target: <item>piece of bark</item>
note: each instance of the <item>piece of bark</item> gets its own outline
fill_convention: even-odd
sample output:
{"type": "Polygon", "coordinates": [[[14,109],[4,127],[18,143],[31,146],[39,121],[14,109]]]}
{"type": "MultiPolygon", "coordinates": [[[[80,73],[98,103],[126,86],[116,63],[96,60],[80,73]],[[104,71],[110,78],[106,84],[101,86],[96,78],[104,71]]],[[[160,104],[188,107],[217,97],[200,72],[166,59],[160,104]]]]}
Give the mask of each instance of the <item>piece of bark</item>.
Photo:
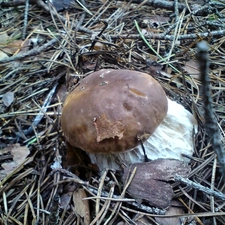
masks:
{"type": "Polygon", "coordinates": [[[127,190],[127,192],[130,196],[134,198],[139,202],[144,201],[148,202],[152,206],[165,209],[170,206],[173,195],[173,191],[171,186],[168,182],[174,180],[174,176],[177,174],[184,177],[187,177],[190,171],[189,166],[178,160],[172,159],[158,159],[150,162],[133,164],[128,167],[124,169],[124,172],[122,177],[123,183],[126,183],[127,178],[128,178],[135,167],[137,168],[135,175],[127,190]]]}

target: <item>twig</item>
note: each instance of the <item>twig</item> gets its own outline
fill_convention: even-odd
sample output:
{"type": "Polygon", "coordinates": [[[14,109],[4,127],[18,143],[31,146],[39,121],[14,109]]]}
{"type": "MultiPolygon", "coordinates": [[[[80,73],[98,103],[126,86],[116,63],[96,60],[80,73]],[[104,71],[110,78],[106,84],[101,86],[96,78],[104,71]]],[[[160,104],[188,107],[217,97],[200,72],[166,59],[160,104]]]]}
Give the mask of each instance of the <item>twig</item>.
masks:
{"type": "Polygon", "coordinates": [[[212,105],[212,100],[210,87],[209,66],[209,57],[208,53],[209,49],[207,42],[203,41],[201,41],[197,46],[198,53],[197,54],[197,58],[199,62],[200,66],[201,79],[202,85],[202,91],[204,99],[205,122],[205,126],[207,134],[211,137],[211,141],[213,150],[217,153],[219,164],[220,162],[220,170],[225,180],[225,150],[222,145],[221,142],[221,137],[218,126],[217,125],[212,105]]]}
{"type": "Polygon", "coordinates": [[[204,186],[199,184],[192,181],[187,178],[184,178],[178,175],[175,175],[175,181],[181,182],[182,183],[188,185],[188,186],[198,190],[215,197],[220,199],[225,200],[225,194],[221,193],[223,192],[218,192],[204,186]]]}
{"type": "MultiPolygon", "coordinates": [[[[202,33],[194,34],[179,35],[177,38],[177,40],[191,39],[202,38],[213,37],[217,37],[224,36],[225,34],[225,30],[218,30],[214,31],[202,33]]],[[[146,38],[160,40],[172,40],[174,39],[174,35],[167,35],[161,34],[147,33],[149,34],[142,35],[146,38]]],[[[141,39],[140,35],[136,34],[125,34],[123,35],[109,35],[110,38],[115,39],[121,38],[126,39],[141,39]]]]}
{"type": "Polygon", "coordinates": [[[23,30],[22,39],[24,40],[26,36],[27,24],[28,19],[29,5],[29,0],[26,0],[25,3],[24,18],[24,26],[23,30]]]}
{"type": "Polygon", "coordinates": [[[98,35],[97,33],[97,37],[96,35],[89,49],[89,51],[93,50],[94,47],[98,40],[106,29],[108,25],[109,24],[105,21],[102,21],[104,25],[102,29],[98,35]]]}
{"type": "Polygon", "coordinates": [[[42,107],[41,107],[40,111],[36,117],[35,118],[31,126],[24,132],[26,136],[27,135],[29,134],[33,131],[33,127],[36,127],[39,123],[45,114],[54,94],[57,86],[59,84],[57,83],[56,83],[48,94],[44,102],[42,107]]]}
{"type": "Polygon", "coordinates": [[[59,216],[60,204],[60,197],[58,193],[53,197],[53,200],[51,204],[50,211],[49,209],[50,213],[49,220],[49,225],[57,225],[59,220],[59,216]]]}
{"type": "MultiPolygon", "coordinates": [[[[15,7],[20,5],[24,5],[25,4],[25,0],[17,0],[19,1],[14,1],[4,2],[0,3],[0,7],[15,7]]],[[[30,0],[31,5],[32,4],[36,4],[43,9],[48,12],[50,12],[50,10],[47,4],[46,4],[41,0],[30,0]]],[[[77,29],[80,31],[82,31],[86,33],[92,34],[93,32],[89,29],[83,26],[79,25],[77,29]]],[[[58,15],[63,22],[67,21],[66,20],[66,18],[62,16],[59,13],[58,15]]],[[[55,15],[57,14],[53,12],[54,16],[55,15]]]]}
{"type": "MultiPolygon", "coordinates": [[[[106,224],[108,224],[110,222],[111,224],[115,221],[122,205],[122,202],[117,202],[114,207],[112,211],[110,216],[107,219],[105,223],[106,224]]],[[[137,167],[135,167],[132,172],[123,188],[123,189],[119,197],[120,198],[124,198],[124,197],[126,193],[126,191],[132,181],[137,169],[137,167]]]]}
{"type": "MultiPolygon", "coordinates": [[[[164,215],[166,211],[166,210],[161,209],[153,207],[148,206],[135,202],[134,202],[130,200],[131,201],[127,201],[126,203],[132,206],[134,206],[134,207],[144,211],[148,213],[151,213],[159,215],[164,215]]],[[[97,189],[94,188],[89,186],[84,186],[85,189],[89,190],[90,193],[97,195],[97,189]]],[[[114,194],[113,194],[112,197],[114,199],[118,199],[118,201],[123,201],[121,200],[125,198],[120,198],[122,197],[114,194]]],[[[101,192],[101,197],[106,198],[108,197],[108,192],[104,191],[101,192]]]]}
{"type": "MultiPolygon", "coordinates": [[[[215,186],[216,169],[217,165],[217,158],[215,158],[213,164],[212,174],[211,183],[211,190],[214,190],[215,186]]],[[[210,201],[210,207],[212,212],[215,212],[215,203],[214,198],[215,197],[211,196],[210,201]]],[[[216,219],[217,218],[213,217],[213,223],[216,225],[217,225],[216,219]]]]}
{"type": "MultiPolygon", "coordinates": [[[[83,186],[84,190],[85,189],[93,195],[95,195],[95,198],[98,193],[98,189],[90,185],[86,182],[85,182],[78,177],[76,175],[69,171],[64,169],[56,169],[51,172],[51,175],[55,174],[54,173],[59,171],[59,172],[64,174],[66,178],[67,175],[67,181],[70,182],[72,181],[79,184],[83,186]]],[[[153,207],[146,206],[142,204],[128,200],[126,203],[139,209],[144,211],[148,213],[151,213],[159,215],[164,215],[166,211],[166,210],[161,209],[153,207]]],[[[118,199],[118,201],[123,201],[124,197],[125,196],[119,196],[114,194],[109,198],[118,199]]],[[[107,191],[102,190],[101,193],[100,200],[102,196],[103,197],[102,201],[104,198],[108,198],[109,194],[107,191]]],[[[125,189],[126,191],[126,188],[125,189]]]]}
{"type": "MultiPolygon", "coordinates": [[[[26,0],[12,0],[10,1],[5,1],[0,3],[0,6],[4,8],[9,7],[14,7],[18,6],[23,5],[26,3],[26,0]]],[[[31,3],[36,3],[36,0],[30,0],[31,3]]]]}
{"type": "MultiPolygon", "coordinates": [[[[174,10],[174,5],[173,1],[169,1],[155,0],[149,0],[144,4],[155,7],[156,8],[161,8],[165,9],[174,10]]],[[[216,7],[224,7],[224,5],[213,1],[208,4],[201,7],[196,10],[198,12],[194,15],[202,15],[209,12],[209,8],[211,5],[212,9],[216,7]]],[[[178,3],[177,7],[179,11],[182,11],[183,9],[187,9],[187,5],[186,4],[178,3]]],[[[131,0],[125,0],[130,2],[139,4],[143,2],[143,0],[135,0],[129,1],[131,0]]]]}
{"type": "MultiPolygon", "coordinates": [[[[148,0],[147,2],[146,0],[146,5],[152,6],[157,8],[161,8],[173,10],[174,9],[174,5],[173,1],[169,1],[155,0],[148,0]]],[[[177,6],[179,10],[182,10],[187,7],[186,6],[185,4],[178,4],[177,6]]],[[[131,0],[133,1],[128,1],[130,2],[139,4],[143,1],[141,0],[131,0]]]]}
{"type": "MultiPolygon", "coordinates": [[[[137,29],[139,33],[143,40],[146,44],[159,58],[160,59],[163,61],[165,61],[163,57],[158,53],[157,53],[151,45],[147,40],[142,33],[138,24],[136,20],[134,22],[137,29]]],[[[172,64],[168,63],[168,64],[172,69],[178,73],[180,73],[180,71],[175,68],[172,64]]]]}
{"type": "Polygon", "coordinates": [[[26,52],[7,58],[4,58],[0,60],[0,64],[3,63],[5,63],[18,60],[24,59],[24,58],[37,55],[42,52],[46,50],[51,47],[52,47],[52,45],[59,41],[59,40],[55,38],[51,40],[45,44],[40,47],[36,47],[26,52]]]}
{"type": "MultiPolygon", "coordinates": [[[[37,0],[37,4],[41,7],[46,11],[50,13],[55,16],[56,16],[62,20],[64,22],[66,22],[67,19],[61,15],[57,13],[57,11],[52,10],[47,6],[49,5],[45,4],[42,0],[37,0]]],[[[93,33],[93,32],[87,28],[80,26],[79,25],[78,30],[81,31],[85,32],[91,34],[93,33]]]]}
{"type": "Polygon", "coordinates": [[[178,0],[174,0],[174,7],[175,19],[176,23],[177,23],[179,19],[179,15],[178,4],[178,0]]]}
{"type": "MultiPolygon", "coordinates": [[[[205,5],[199,8],[194,11],[193,11],[189,14],[184,17],[183,19],[184,21],[189,18],[189,17],[194,15],[198,15],[198,13],[204,11],[208,10],[208,5],[205,5]]],[[[177,23],[173,23],[164,33],[164,35],[166,35],[170,33],[173,28],[175,28],[176,24],[177,23]]],[[[188,6],[187,8],[189,8],[188,6]]]]}

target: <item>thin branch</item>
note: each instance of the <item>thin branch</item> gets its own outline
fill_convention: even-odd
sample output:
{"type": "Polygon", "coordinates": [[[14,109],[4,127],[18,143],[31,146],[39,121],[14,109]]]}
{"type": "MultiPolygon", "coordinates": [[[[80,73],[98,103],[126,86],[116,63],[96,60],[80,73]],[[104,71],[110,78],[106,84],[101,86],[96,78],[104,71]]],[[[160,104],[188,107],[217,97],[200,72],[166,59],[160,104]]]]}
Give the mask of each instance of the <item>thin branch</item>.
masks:
{"type": "Polygon", "coordinates": [[[178,175],[175,176],[175,181],[177,181],[187,185],[192,188],[196,189],[203,192],[207,194],[223,200],[225,200],[225,194],[221,193],[223,192],[218,192],[204,186],[199,184],[192,181],[187,178],[184,178],[178,175]]]}
{"type": "Polygon", "coordinates": [[[198,53],[197,54],[197,58],[199,62],[200,66],[201,79],[202,85],[202,91],[204,99],[205,122],[206,131],[209,136],[211,139],[212,146],[213,150],[217,153],[218,159],[219,162],[221,167],[220,170],[224,177],[225,179],[225,150],[222,145],[221,142],[221,136],[219,130],[214,113],[213,108],[213,103],[211,95],[210,81],[209,72],[209,57],[208,53],[209,49],[207,42],[203,41],[201,41],[197,46],[198,53]]]}
{"type": "MultiPolygon", "coordinates": [[[[216,37],[223,37],[225,34],[225,30],[215,30],[217,31],[212,31],[203,33],[193,34],[179,35],[176,40],[193,39],[204,38],[211,37],[209,38],[216,37]]],[[[172,40],[174,39],[174,35],[169,35],[159,34],[149,33],[144,35],[142,35],[146,38],[160,40],[172,40]]],[[[122,35],[110,35],[109,37],[113,39],[123,38],[124,39],[141,39],[140,35],[136,34],[124,34],[122,35]]]]}
{"type": "Polygon", "coordinates": [[[24,40],[26,36],[27,26],[28,17],[29,7],[29,0],[26,0],[24,14],[24,24],[22,38],[24,40]]]}
{"type": "Polygon", "coordinates": [[[27,57],[34,56],[40,54],[42,52],[43,52],[51,47],[52,47],[52,45],[59,41],[59,40],[55,38],[51,40],[45,44],[40,47],[36,47],[26,52],[19,54],[16,55],[8,58],[4,58],[0,60],[0,64],[3,63],[11,62],[12,61],[21,60],[27,57]]]}

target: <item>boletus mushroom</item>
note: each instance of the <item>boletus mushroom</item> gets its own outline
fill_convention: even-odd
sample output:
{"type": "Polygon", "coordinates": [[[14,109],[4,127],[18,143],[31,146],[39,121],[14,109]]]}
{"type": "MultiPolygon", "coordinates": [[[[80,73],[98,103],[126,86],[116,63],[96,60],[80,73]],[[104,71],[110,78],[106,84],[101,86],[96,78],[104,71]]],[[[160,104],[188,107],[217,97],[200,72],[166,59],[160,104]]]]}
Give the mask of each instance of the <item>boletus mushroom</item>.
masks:
{"type": "Polygon", "coordinates": [[[111,154],[120,153],[131,149],[140,144],[139,139],[145,140],[152,134],[165,117],[167,113],[168,106],[166,94],[160,84],[152,77],[145,73],[128,70],[122,70],[104,69],[93,73],[84,78],[80,83],[66,98],[63,109],[61,119],[62,129],[66,139],[71,145],[82,149],[90,153],[97,153],[111,154]]]}
{"type": "MultiPolygon", "coordinates": [[[[66,141],[73,146],[82,149],[88,153],[92,162],[98,166],[100,170],[106,168],[120,169],[119,163],[130,163],[143,162],[144,156],[142,149],[140,147],[140,141],[144,143],[157,129],[159,133],[155,135],[156,139],[160,136],[159,141],[153,140],[153,144],[160,142],[161,145],[159,149],[163,148],[165,141],[172,147],[171,139],[164,141],[159,126],[167,115],[168,107],[168,102],[172,102],[167,97],[162,87],[153,77],[148,74],[136,71],[128,70],[122,70],[104,69],[86,76],[72,92],[67,97],[64,103],[61,119],[62,129],[64,133],[66,141]]],[[[165,121],[163,127],[165,135],[169,132],[164,128],[166,124],[170,127],[175,123],[179,133],[181,126],[177,120],[173,115],[168,120],[170,124],[165,121]]],[[[154,147],[146,151],[149,158],[154,154],[154,147]]],[[[169,130],[170,136],[177,137],[173,133],[173,127],[169,130]]],[[[187,138],[182,134],[180,134],[181,138],[187,138]]],[[[175,159],[179,153],[175,151],[175,159]]],[[[183,126],[183,131],[187,128],[183,126]]],[[[192,141],[192,136],[188,134],[192,141]]],[[[169,158],[171,150],[169,148],[169,158]]],[[[176,113],[181,114],[178,110],[176,113]]],[[[183,146],[179,146],[184,150],[183,146]]]]}

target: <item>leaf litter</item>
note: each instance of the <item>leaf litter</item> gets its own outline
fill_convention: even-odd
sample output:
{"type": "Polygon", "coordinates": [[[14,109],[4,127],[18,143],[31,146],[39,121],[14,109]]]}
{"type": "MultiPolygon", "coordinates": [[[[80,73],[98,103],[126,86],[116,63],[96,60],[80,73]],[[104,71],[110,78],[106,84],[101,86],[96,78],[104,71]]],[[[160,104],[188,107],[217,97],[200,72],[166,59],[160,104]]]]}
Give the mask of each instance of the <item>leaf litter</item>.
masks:
{"type": "MultiPolygon", "coordinates": [[[[220,173],[215,151],[211,148],[210,135],[205,131],[201,85],[198,76],[198,67],[195,63],[196,43],[204,39],[210,44],[210,67],[211,89],[215,119],[220,130],[222,143],[224,143],[224,85],[224,6],[222,2],[211,1],[207,3],[200,1],[106,1],[66,1],[66,6],[58,4],[61,11],[56,11],[51,4],[40,0],[30,0],[27,7],[23,1],[0,1],[1,12],[0,45],[1,56],[0,61],[0,124],[1,170],[4,174],[0,180],[0,224],[29,224],[33,223],[46,224],[81,224],[84,220],[84,214],[90,208],[90,224],[133,224],[142,220],[149,224],[166,223],[156,219],[165,217],[166,209],[157,207],[147,202],[138,202],[129,195],[129,188],[136,173],[129,177],[127,183],[121,183],[121,173],[117,171],[107,171],[103,174],[97,173],[96,168],[82,151],[76,151],[74,158],[60,168],[62,159],[66,158],[66,146],[60,125],[60,115],[65,94],[72,90],[82,77],[96,70],[106,68],[138,70],[152,74],[159,81],[170,98],[180,103],[197,117],[200,129],[195,137],[195,153],[191,159],[190,170],[186,184],[171,179],[168,184],[172,190],[172,198],[180,202],[176,207],[184,210],[172,215],[184,224],[224,224],[224,183],[220,173]],[[79,195],[79,200],[70,197],[68,201],[69,208],[60,208],[59,198],[69,193],[66,188],[70,183],[78,185],[88,196],[79,195]],[[204,185],[217,193],[215,198],[205,190],[199,191],[187,181],[192,181],[197,185],[204,185]],[[82,199],[89,204],[76,211],[76,203],[82,199]],[[5,93],[14,93],[14,98],[8,94],[9,100],[5,101],[5,93]],[[57,161],[57,167],[50,168],[57,161]]],[[[71,190],[71,196],[77,191],[77,187],[71,190]]]]}

